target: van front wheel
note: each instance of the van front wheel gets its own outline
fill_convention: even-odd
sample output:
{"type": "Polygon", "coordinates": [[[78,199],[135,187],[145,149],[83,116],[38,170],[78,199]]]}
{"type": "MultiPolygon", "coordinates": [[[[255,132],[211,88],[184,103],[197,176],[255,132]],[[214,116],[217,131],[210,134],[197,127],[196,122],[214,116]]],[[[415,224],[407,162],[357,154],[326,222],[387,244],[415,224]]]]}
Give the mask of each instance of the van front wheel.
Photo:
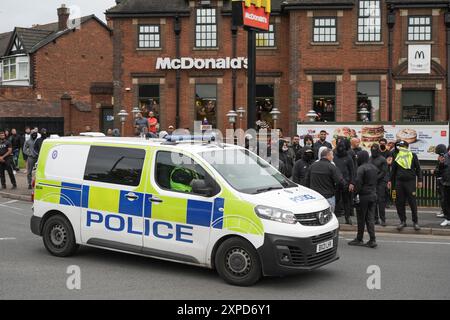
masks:
{"type": "Polygon", "coordinates": [[[45,223],[43,229],[43,241],[46,248],[52,255],[60,257],[67,257],[73,255],[79,247],[76,243],[74,233],[72,227],[70,223],[65,217],[58,215],[49,218],[45,223]]]}
{"type": "Polygon", "coordinates": [[[261,277],[261,265],[258,254],[252,245],[243,239],[237,238],[230,238],[223,242],[218,249],[215,258],[215,264],[218,274],[229,284],[240,286],[250,286],[256,283],[261,277]]]}

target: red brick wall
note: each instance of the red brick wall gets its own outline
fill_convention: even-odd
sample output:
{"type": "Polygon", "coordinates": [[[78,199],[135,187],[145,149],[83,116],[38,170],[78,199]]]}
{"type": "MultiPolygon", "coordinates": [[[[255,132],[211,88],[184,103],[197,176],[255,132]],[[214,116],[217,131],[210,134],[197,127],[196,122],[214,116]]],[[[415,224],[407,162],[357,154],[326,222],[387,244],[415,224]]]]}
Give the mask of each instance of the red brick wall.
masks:
{"type": "MultiPolygon", "coordinates": [[[[156,60],[159,56],[176,58],[176,43],[174,31],[174,18],[168,18],[164,19],[154,18],[152,19],[117,19],[113,21],[114,30],[120,30],[122,51],[122,88],[120,89],[121,105],[126,107],[129,113],[137,103],[137,96],[138,84],[132,80],[131,73],[151,73],[158,76],[154,78],[137,78],[139,84],[160,83],[161,110],[163,114],[161,118],[162,130],[169,125],[175,125],[176,109],[176,74],[174,70],[169,71],[155,70],[156,60]],[[149,50],[141,51],[136,49],[137,28],[139,24],[147,23],[161,24],[162,44],[162,50],[149,50]],[[133,88],[132,92],[126,92],[124,88],[133,88]]],[[[181,72],[180,99],[180,127],[193,129],[195,97],[195,83],[217,84],[218,96],[218,129],[225,129],[229,127],[226,115],[233,107],[232,92],[232,70],[212,70],[208,71],[184,70],[181,72]]],[[[276,26],[277,48],[268,50],[257,49],[257,73],[277,72],[281,74],[281,78],[273,77],[259,77],[257,82],[267,84],[275,84],[275,100],[282,113],[281,124],[287,131],[292,121],[289,120],[289,86],[283,85],[289,82],[289,68],[286,62],[289,58],[289,45],[282,36],[288,32],[289,24],[286,19],[280,21],[273,16],[273,21],[276,26]]],[[[222,15],[219,19],[218,36],[218,50],[194,50],[195,28],[194,19],[185,17],[181,18],[181,38],[180,55],[186,57],[211,58],[232,57],[232,49],[231,17],[222,15]]],[[[238,70],[237,78],[236,107],[247,106],[247,79],[245,70],[238,70]]],[[[241,29],[238,31],[237,46],[237,57],[247,57],[247,49],[246,32],[241,29]]],[[[126,134],[132,134],[132,121],[128,121],[126,134]]],[[[194,9],[190,17],[195,17],[194,9]]],[[[246,118],[242,123],[246,125],[246,118]]]]}
{"type": "Polygon", "coordinates": [[[37,95],[41,95],[41,104],[59,104],[62,95],[67,92],[72,98],[72,102],[79,101],[91,106],[92,112],[81,112],[73,106],[72,119],[64,119],[71,124],[71,131],[77,133],[84,130],[85,125],[89,125],[95,130],[99,130],[99,111],[96,107],[97,102],[111,106],[111,97],[92,97],[90,93],[91,84],[98,82],[112,82],[112,38],[110,32],[93,19],[81,25],[81,29],[69,33],[59,38],[54,42],[50,43],[36,52],[33,57],[34,63],[34,80],[33,87],[0,87],[0,100],[22,102],[22,107],[15,109],[14,116],[26,116],[39,117],[46,116],[55,117],[62,116],[62,110],[48,114],[43,114],[39,107],[34,110],[27,109],[27,102],[32,101],[36,103],[37,95]]]}

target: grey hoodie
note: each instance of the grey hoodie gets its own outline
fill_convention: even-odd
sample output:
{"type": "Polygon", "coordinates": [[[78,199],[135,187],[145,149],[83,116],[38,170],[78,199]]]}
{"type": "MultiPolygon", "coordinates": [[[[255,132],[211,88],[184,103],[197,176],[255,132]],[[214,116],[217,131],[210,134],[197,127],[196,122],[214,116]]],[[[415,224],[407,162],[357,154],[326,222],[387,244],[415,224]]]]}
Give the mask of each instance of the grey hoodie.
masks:
{"type": "Polygon", "coordinates": [[[25,142],[23,149],[23,153],[29,157],[36,158],[38,158],[38,155],[35,150],[34,145],[38,138],[37,137],[34,141],[30,136],[30,138],[29,140],[25,142]]]}

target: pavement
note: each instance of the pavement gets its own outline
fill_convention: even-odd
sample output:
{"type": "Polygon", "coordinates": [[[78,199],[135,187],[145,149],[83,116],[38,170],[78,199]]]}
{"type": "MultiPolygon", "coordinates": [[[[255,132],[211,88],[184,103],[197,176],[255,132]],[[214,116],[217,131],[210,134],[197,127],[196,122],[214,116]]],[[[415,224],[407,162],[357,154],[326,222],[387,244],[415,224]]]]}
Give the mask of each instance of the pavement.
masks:
{"type": "Polygon", "coordinates": [[[29,222],[32,214],[30,202],[0,198],[0,299],[136,299],[183,300],[278,300],[379,299],[383,300],[412,299],[450,299],[450,278],[447,273],[450,268],[450,238],[428,235],[402,235],[380,234],[377,239],[379,246],[375,249],[348,246],[346,242],[353,238],[353,234],[341,232],[338,252],[341,259],[317,270],[283,278],[265,278],[252,287],[244,288],[231,286],[223,282],[213,270],[87,247],[81,247],[77,254],[69,258],[58,258],[50,255],[45,249],[41,238],[30,233],[29,222]],[[69,290],[67,284],[71,284],[74,267],[80,270],[80,290],[69,290]],[[378,280],[373,280],[376,274],[378,280]]]}
{"type": "MultiPolygon", "coordinates": [[[[422,234],[446,236],[450,236],[450,226],[446,227],[441,227],[440,224],[443,220],[442,218],[437,218],[436,214],[440,212],[440,208],[419,208],[419,223],[421,227],[421,231],[416,231],[412,228],[411,213],[407,208],[408,227],[400,232],[395,227],[400,223],[394,206],[391,206],[386,213],[387,227],[376,226],[376,233],[409,234],[413,235],[418,234],[422,234]]],[[[25,201],[31,201],[31,190],[28,190],[27,185],[28,187],[25,169],[16,174],[16,178],[18,186],[17,190],[11,190],[11,186],[9,183],[9,179],[7,178],[7,190],[0,190],[0,196],[11,199],[25,201]]],[[[339,220],[341,224],[341,231],[356,232],[356,217],[352,217],[353,221],[353,226],[347,225],[346,226],[344,217],[340,217],[339,220]]]]}

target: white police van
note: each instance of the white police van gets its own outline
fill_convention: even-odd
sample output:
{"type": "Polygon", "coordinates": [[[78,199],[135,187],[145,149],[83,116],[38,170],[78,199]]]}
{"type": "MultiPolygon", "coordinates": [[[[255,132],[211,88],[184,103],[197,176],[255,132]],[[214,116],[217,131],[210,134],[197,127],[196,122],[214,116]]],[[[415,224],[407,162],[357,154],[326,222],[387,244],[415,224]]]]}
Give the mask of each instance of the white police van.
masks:
{"type": "Polygon", "coordinates": [[[326,200],[316,192],[297,185],[287,179],[263,159],[239,146],[198,141],[188,142],[130,138],[88,137],[60,137],[45,140],[40,153],[36,175],[34,193],[34,214],[31,219],[31,231],[42,237],[45,246],[52,255],[63,257],[73,255],[80,244],[216,269],[220,276],[230,284],[246,286],[254,284],[263,276],[280,276],[317,268],[337,260],[338,222],[326,200]]]}

